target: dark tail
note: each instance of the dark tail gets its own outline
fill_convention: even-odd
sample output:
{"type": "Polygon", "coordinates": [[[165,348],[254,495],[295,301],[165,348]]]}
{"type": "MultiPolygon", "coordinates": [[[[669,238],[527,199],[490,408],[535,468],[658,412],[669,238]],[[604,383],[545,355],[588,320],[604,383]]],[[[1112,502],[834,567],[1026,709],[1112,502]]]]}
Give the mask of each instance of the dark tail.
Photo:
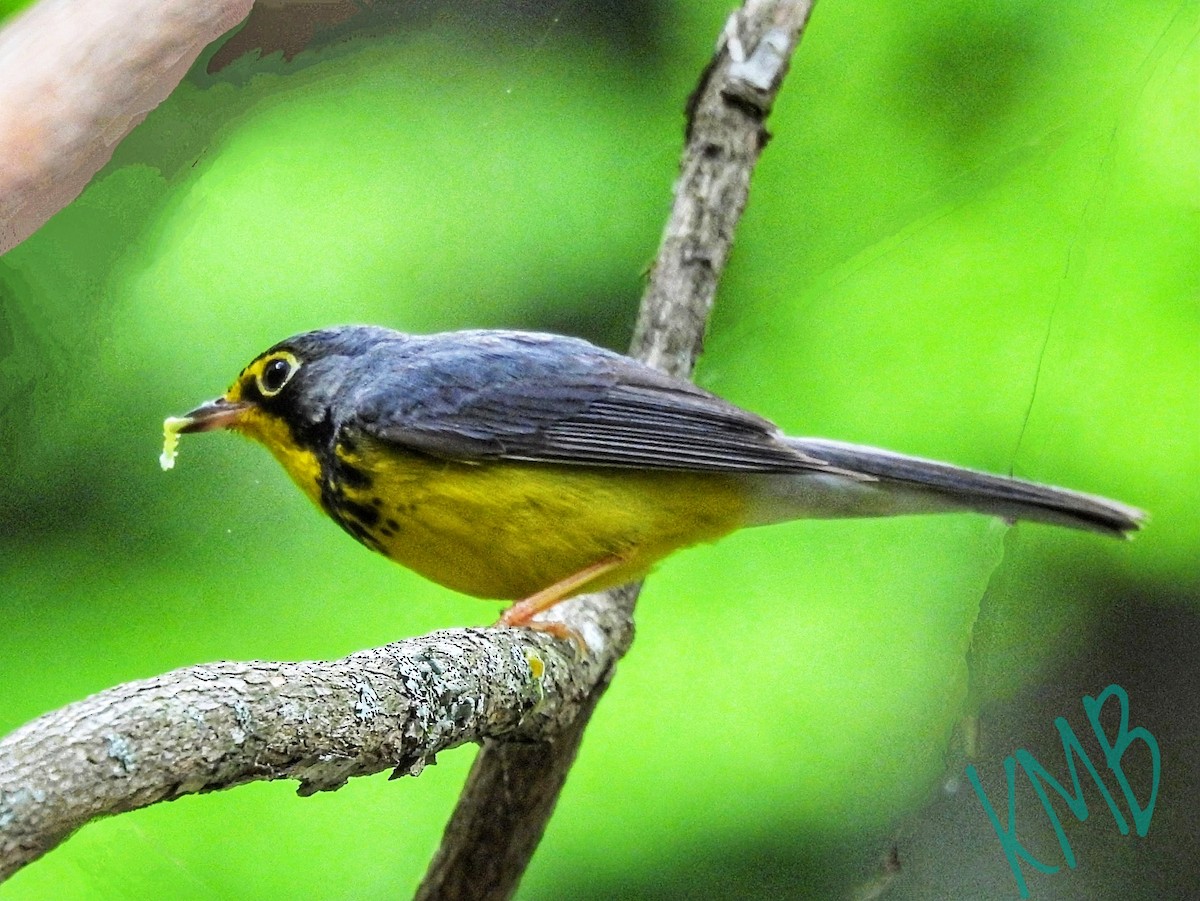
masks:
{"type": "Polygon", "coordinates": [[[1101,497],[986,473],[874,448],[818,439],[788,438],[787,443],[798,451],[852,473],[858,473],[879,481],[860,482],[863,499],[861,511],[851,502],[826,515],[870,515],[964,509],[1014,520],[1023,519],[1082,529],[1120,537],[1139,529],[1146,516],[1142,510],[1101,497]]]}

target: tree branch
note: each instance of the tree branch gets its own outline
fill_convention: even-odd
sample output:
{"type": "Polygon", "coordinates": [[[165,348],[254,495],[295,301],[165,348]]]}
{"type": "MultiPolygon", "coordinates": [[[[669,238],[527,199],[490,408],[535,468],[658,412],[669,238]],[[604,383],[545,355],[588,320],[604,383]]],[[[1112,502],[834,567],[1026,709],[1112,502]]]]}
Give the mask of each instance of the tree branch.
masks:
{"type": "MultiPolygon", "coordinates": [[[[769,137],[763,125],[812,9],[812,0],[749,0],[729,18],[714,55],[688,103],[687,137],[673,206],[640,308],[631,354],[674,375],[689,376],[701,350],[708,318],[739,220],[747,202],[751,172],[769,137]]],[[[418,901],[509,898],[515,891],[543,833],[582,738],[584,729],[612,674],[610,666],[568,728],[551,739],[533,746],[490,740],[484,743],[435,857],[416,895],[418,901]]],[[[631,623],[640,583],[595,596],[594,601],[631,623]]]]}
{"type": "Polygon", "coordinates": [[[742,8],[729,17],[716,49],[687,105],[687,137],[674,202],[643,299],[630,354],[676,376],[688,377],[702,349],[706,325],[732,244],[734,232],[747,203],[751,173],[770,136],[764,124],[810,15],[815,0],[746,0],[742,8]]]}
{"type": "MultiPolygon", "coordinates": [[[[575,656],[573,646],[527,630],[449,630],[399,642],[326,663],[221,663],[182,669],[155,678],[121,685],[41,717],[0,740],[0,880],[41,855],[89,820],[178,797],[263,779],[299,778],[301,794],[339,788],[348,778],[392,768],[395,775],[416,774],[441,750],[473,741],[484,745],[419,895],[423,898],[502,898],[511,896],[541,836],[579,745],[586,723],[632,638],[632,616],[638,585],[573,599],[547,615],[568,623],[586,639],[590,653],[575,656]]],[[[688,137],[672,212],[642,305],[632,352],[668,372],[686,375],[700,350],[707,318],[748,192],[750,173],[768,137],[763,124],[812,6],[810,0],[750,0],[731,17],[689,107],[688,137]]],[[[93,147],[67,156],[93,160],[97,139],[108,149],[137,119],[89,120],[97,134],[75,135],[71,147],[93,147]]],[[[29,200],[53,175],[35,166],[11,205],[0,208],[0,225],[12,209],[49,209],[49,194],[29,200]]],[[[44,0],[35,9],[62,9],[66,0],[44,0]]],[[[195,58],[187,41],[180,41],[178,60],[195,58]]],[[[11,122],[0,113],[0,149],[11,122]]]]}
{"type": "Polygon", "coordinates": [[[217,790],[256,780],[299,779],[301,795],[340,788],[348,778],[393,768],[394,776],[417,775],[441,750],[489,739],[528,743],[546,739],[572,721],[630,642],[631,631],[623,610],[590,598],[568,601],[570,622],[588,642],[589,654],[578,656],[573,645],[527,629],[448,629],[326,662],[224,662],[184,668],[150,679],[123,684],[40,717],[0,740],[0,881],[49,850],[89,820],[190,794],[217,790]]]}

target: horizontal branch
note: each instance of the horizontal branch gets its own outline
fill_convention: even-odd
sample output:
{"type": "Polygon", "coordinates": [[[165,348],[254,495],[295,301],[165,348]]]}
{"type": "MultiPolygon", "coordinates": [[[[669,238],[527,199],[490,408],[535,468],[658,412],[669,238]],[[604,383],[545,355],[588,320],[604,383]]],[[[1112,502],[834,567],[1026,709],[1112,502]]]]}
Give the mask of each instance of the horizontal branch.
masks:
{"type": "Polygon", "coordinates": [[[543,742],[569,726],[597,683],[602,682],[633,638],[626,610],[585,595],[564,604],[548,617],[566,620],[587,640],[589,654],[578,654],[573,645],[527,629],[447,629],[325,662],[223,662],[184,668],[152,678],[120,685],[40,717],[0,740],[0,881],[50,849],[90,820],[190,794],[219,790],[254,780],[299,779],[301,795],[340,788],[351,777],[392,769],[394,776],[417,775],[439,752],[466,743],[494,739],[516,742],[543,742]]]}

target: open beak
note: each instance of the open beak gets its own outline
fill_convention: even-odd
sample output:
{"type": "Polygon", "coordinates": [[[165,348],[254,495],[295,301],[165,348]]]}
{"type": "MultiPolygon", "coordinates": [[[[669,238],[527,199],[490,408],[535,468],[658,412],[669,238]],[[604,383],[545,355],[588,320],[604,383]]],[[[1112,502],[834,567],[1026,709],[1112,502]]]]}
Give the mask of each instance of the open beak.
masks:
{"type": "Polygon", "coordinates": [[[177,433],[193,433],[228,428],[234,426],[250,405],[246,403],[232,402],[222,396],[201,405],[178,419],[177,433]]]}

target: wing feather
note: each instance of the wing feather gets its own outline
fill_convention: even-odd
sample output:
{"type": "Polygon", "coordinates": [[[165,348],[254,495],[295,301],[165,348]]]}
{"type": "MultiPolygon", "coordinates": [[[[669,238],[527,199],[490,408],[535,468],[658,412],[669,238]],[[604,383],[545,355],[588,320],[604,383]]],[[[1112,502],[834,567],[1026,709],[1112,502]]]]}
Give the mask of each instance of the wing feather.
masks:
{"type": "Polygon", "coordinates": [[[633,360],[576,339],[515,332],[463,332],[431,336],[372,364],[373,378],[367,395],[354,397],[354,427],[372,438],[436,456],[468,462],[502,459],[572,465],[731,472],[790,472],[828,468],[827,464],[784,442],[776,426],[687,382],[669,377],[633,360]]]}

